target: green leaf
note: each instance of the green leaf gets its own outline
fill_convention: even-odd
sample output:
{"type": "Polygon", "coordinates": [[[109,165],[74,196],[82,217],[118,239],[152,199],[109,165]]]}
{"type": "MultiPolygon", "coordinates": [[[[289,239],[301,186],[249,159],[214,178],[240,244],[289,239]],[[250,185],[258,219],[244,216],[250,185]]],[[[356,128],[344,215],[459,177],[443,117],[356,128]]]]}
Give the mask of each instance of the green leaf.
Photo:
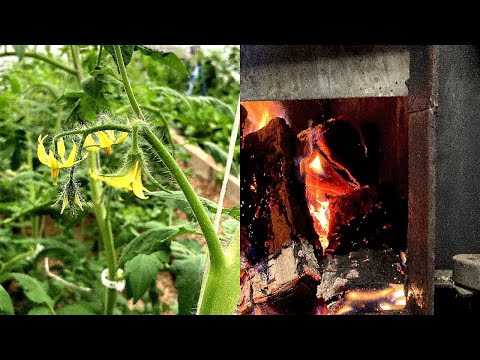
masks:
{"type": "Polygon", "coordinates": [[[26,296],[32,301],[36,303],[45,303],[53,307],[54,302],[48,294],[43,286],[39,281],[32,277],[28,275],[19,273],[13,273],[9,275],[16,280],[23,289],[26,296]]]}
{"type": "Polygon", "coordinates": [[[28,315],[50,315],[52,314],[49,308],[45,306],[38,306],[40,307],[35,307],[31,309],[28,313],[28,315]]]}
{"type": "Polygon", "coordinates": [[[20,61],[23,57],[25,53],[26,49],[24,45],[12,45],[16,54],[19,58],[20,61]]]}
{"type": "MultiPolygon", "coordinates": [[[[190,205],[182,191],[175,191],[167,192],[163,191],[159,191],[154,193],[150,193],[149,196],[156,196],[160,198],[175,209],[181,209],[186,212],[189,212],[190,205]]],[[[209,212],[213,215],[215,215],[217,208],[217,204],[210,200],[199,196],[199,198],[202,204],[206,209],[209,212]]],[[[222,209],[222,214],[226,214],[240,221],[240,211],[239,207],[235,206],[231,209],[225,208],[222,209]]]]}
{"type": "Polygon", "coordinates": [[[92,315],[94,314],[91,310],[80,304],[71,304],[67,305],[57,312],[58,315],[92,315]]]}
{"type": "Polygon", "coordinates": [[[182,61],[172,52],[165,52],[150,48],[143,45],[137,45],[134,50],[139,50],[142,54],[150,57],[160,64],[167,66],[174,70],[178,72],[183,76],[187,76],[189,75],[182,61]]]}
{"type": "Polygon", "coordinates": [[[12,315],[14,314],[14,310],[12,302],[10,298],[10,296],[6,290],[0,285],[0,313],[3,313],[8,315],[12,315]]]}
{"type": "Polygon", "coordinates": [[[188,238],[186,239],[181,239],[171,242],[170,248],[172,252],[172,256],[176,259],[184,259],[190,256],[196,255],[202,253],[202,245],[195,239],[188,238]]]}
{"type": "Polygon", "coordinates": [[[195,309],[199,298],[205,264],[206,256],[203,254],[197,254],[182,259],[178,259],[173,262],[170,268],[172,272],[176,274],[175,286],[178,291],[178,306],[179,314],[185,315],[189,314],[190,315],[195,313],[195,309]]]}
{"type": "Polygon", "coordinates": [[[96,78],[92,76],[89,76],[83,81],[81,85],[84,91],[88,94],[94,97],[97,97],[101,92],[103,88],[103,83],[96,78]]]}
{"type": "MultiPolygon", "coordinates": [[[[121,50],[124,63],[126,67],[130,62],[132,57],[135,50],[135,45],[120,45],[121,50]]],[[[108,52],[109,52],[118,67],[118,65],[113,45],[104,45],[104,49],[108,52]]]]}
{"type": "Polygon", "coordinates": [[[168,251],[170,246],[170,240],[174,237],[180,235],[194,232],[193,228],[188,228],[184,226],[171,226],[169,227],[165,227],[153,229],[144,232],[131,241],[125,248],[119,260],[120,265],[124,264],[135,257],[140,254],[144,254],[148,255],[161,250],[168,251]]]}
{"type": "Polygon", "coordinates": [[[144,254],[140,254],[125,263],[125,269],[127,285],[127,290],[132,296],[135,304],[140,299],[147,290],[153,284],[157,277],[158,271],[161,265],[160,261],[155,254],[146,255],[144,254]]]}

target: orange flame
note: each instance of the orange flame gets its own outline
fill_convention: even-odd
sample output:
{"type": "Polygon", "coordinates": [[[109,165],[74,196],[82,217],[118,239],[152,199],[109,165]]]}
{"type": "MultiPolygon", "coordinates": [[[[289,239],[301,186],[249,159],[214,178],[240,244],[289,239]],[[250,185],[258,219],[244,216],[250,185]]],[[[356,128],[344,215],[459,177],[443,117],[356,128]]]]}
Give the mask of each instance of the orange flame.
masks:
{"type": "Polygon", "coordinates": [[[327,238],[329,226],[329,202],[316,190],[320,190],[315,185],[316,177],[325,175],[325,173],[320,155],[317,152],[312,159],[307,160],[306,190],[310,214],[312,215],[314,222],[314,227],[317,233],[324,253],[329,243],[327,238]]]}
{"type": "Polygon", "coordinates": [[[368,308],[372,311],[381,311],[400,310],[404,308],[406,304],[406,299],[403,284],[391,284],[388,288],[377,290],[361,290],[349,291],[346,295],[343,305],[333,313],[339,315],[352,313],[362,309],[368,308]]]}
{"type": "Polygon", "coordinates": [[[243,102],[241,103],[247,111],[248,115],[247,119],[247,123],[243,131],[243,135],[259,130],[265,126],[266,126],[269,121],[276,117],[281,117],[288,121],[285,115],[285,110],[279,101],[249,101],[247,102],[243,102]]]}

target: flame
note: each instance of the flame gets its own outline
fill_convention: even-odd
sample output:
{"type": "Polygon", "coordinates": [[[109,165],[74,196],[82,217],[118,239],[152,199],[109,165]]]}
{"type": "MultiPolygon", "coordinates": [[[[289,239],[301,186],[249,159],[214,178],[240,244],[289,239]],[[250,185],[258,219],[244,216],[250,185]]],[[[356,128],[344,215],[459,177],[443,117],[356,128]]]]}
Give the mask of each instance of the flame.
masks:
{"type": "Polygon", "coordinates": [[[329,212],[329,202],[324,195],[321,188],[318,184],[321,177],[326,175],[325,172],[320,154],[315,153],[306,159],[306,192],[309,210],[314,222],[314,228],[318,235],[324,253],[329,244],[327,236],[328,234],[330,213],[329,212]]]}
{"type": "Polygon", "coordinates": [[[332,313],[339,315],[353,313],[367,308],[370,311],[381,311],[402,310],[406,305],[406,298],[403,284],[390,284],[390,286],[386,288],[378,290],[361,290],[349,291],[345,296],[344,302],[340,308],[332,313]]]}
{"type": "Polygon", "coordinates": [[[241,103],[247,111],[248,115],[247,119],[247,123],[243,131],[243,135],[259,130],[265,126],[272,119],[276,117],[281,117],[288,121],[285,115],[285,110],[279,101],[249,101],[247,102],[243,102],[241,103]]]}
{"type": "Polygon", "coordinates": [[[324,175],[324,171],[321,162],[320,155],[318,154],[317,153],[313,160],[310,164],[309,166],[313,171],[319,175],[324,175]]]}

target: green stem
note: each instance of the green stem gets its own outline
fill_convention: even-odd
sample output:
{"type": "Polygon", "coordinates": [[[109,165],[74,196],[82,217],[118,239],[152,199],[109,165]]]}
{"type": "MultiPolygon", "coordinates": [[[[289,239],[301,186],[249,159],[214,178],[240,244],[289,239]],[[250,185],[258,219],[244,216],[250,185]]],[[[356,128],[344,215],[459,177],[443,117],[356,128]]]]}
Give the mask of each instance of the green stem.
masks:
{"type": "Polygon", "coordinates": [[[137,102],[134,95],[127,75],[125,66],[124,64],[120,46],[118,45],[114,45],[114,49],[117,60],[117,62],[120,72],[124,85],[128,98],[133,109],[137,116],[141,117],[144,121],[145,119],[137,102]]]}
{"type": "Polygon", "coordinates": [[[80,61],[79,56],[78,47],[75,45],[70,45],[71,50],[72,58],[74,64],[76,75],[80,83],[82,82],[83,78],[80,61]]]}
{"type": "MultiPolygon", "coordinates": [[[[77,74],[76,70],[62,64],[56,61],[51,59],[44,55],[37,53],[26,53],[22,56],[24,57],[28,57],[43,61],[53,66],[69,73],[76,76],[77,74]]],[[[19,56],[14,52],[6,52],[0,54],[0,57],[17,56],[19,56]]]]}
{"type": "Polygon", "coordinates": [[[78,134],[89,135],[87,134],[93,133],[98,131],[109,130],[115,130],[125,132],[131,132],[131,128],[127,126],[123,125],[111,124],[104,124],[102,125],[92,126],[92,127],[74,130],[67,131],[56,134],[52,140],[53,144],[54,143],[61,137],[78,134]]]}
{"type": "MultiPolygon", "coordinates": [[[[145,124],[141,130],[141,134],[150,144],[174,177],[190,205],[205,238],[209,253],[209,269],[205,285],[204,298],[201,302],[200,314],[232,314],[236,305],[239,293],[239,275],[240,261],[239,250],[234,257],[230,252],[224,253],[217,234],[209,217],[199,198],[183,172],[167,149],[149,127],[145,124]]],[[[134,111],[141,119],[145,119],[132,91],[119,45],[114,45],[117,62],[129,100],[134,111]]],[[[236,249],[236,244],[239,240],[239,233],[229,248],[236,249]]]]}
{"type": "MultiPolygon", "coordinates": [[[[92,200],[92,205],[100,231],[105,251],[108,269],[108,278],[113,281],[116,276],[116,257],[112,230],[110,220],[107,215],[107,211],[102,198],[102,186],[101,182],[95,180],[89,176],[89,185],[91,190],[92,200]]],[[[104,314],[109,315],[113,314],[116,302],[117,294],[116,289],[107,288],[105,294],[105,301],[104,314]]],[[[82,75],[78,50],[77,45],[71,45],[71,49],[72,57],[76,71],[76,75],[80,84],[82,81],[82,75]]],[[[65,132],[68,134],[59,134],[54,137],[53,142],[55,145],[57,137],[76,134],[80,133],[83,134],[82,144],[78,150],[80,154],[87,134],[96,131],[91,128],[89,133],[86,128],[78,132],[65,132]]],[[[97,171],[98,152],[93,152],[88,158],[88,163],[90,171],[97,171]]],[[[111,129],[116,126],[110,126],[111,129]]]]}
{"type": "Polygon", "coordinates": [[[98,68],[100,66],[101,58],[103,47],[103,45],[99,45],[99,50],[98,54],[96,67],[98,68]]]}
{"type": "MultiPolygon", "coordinates": [[[[110,222],[107,216],[107,211],[104,205],[101,195],[102,191],[102,184],[89,176],[89,184],[92,196],[92,207],[94,211],[100,231],[105,250],[105,254],[108,266],[108,277],[111,281],[115,279],[116,271],[116,260],[113,236],[110,222]]],[[[113,314],[117,293],[115,289],[106,289],[106,296],[104,313],[109,315],[113,314]]],[[[89,167],[92,171],[96,171],[96,159],[97,153],[95,152],[88,157],[88,163],[89,167]]]]}
{"type": "Polygon", "coordinates": [[[224,268],[225,264],[225,258],[222,247],[211,221],[205,209],[201,203],[199,198],[183,172],[166,148],[150,128],[144,126],[142,134],[159,156],[174,177],[188,201],[204,235],[208,247],[210,259],[211,270],[219,270],[224,268]]]}

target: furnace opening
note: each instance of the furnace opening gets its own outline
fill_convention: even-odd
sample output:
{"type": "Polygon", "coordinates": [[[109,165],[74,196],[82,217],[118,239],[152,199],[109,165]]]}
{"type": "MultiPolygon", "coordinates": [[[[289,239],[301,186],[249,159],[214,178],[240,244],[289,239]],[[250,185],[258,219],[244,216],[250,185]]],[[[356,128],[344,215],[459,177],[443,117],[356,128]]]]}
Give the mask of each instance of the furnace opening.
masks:
{"type": "Polygon", "coordinates": [[[318,100],[264,101],[242,102],[241,162],[249,165],[242,168],[241,193],[241,205],[242,301],[239,308],[242,314],[286,314],[293,313],[328,314],[401,313],[405,306],[405,287],[408,270],[407,230],[408,220],[408,97],[375,97],[318,100]]]}

